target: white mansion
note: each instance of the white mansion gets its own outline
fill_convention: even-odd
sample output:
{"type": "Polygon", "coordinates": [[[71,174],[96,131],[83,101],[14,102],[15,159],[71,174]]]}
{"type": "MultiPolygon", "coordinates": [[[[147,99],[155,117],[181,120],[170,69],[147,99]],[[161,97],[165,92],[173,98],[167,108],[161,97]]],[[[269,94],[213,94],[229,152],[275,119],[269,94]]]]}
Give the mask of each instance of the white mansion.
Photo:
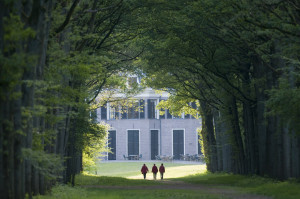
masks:
{"type": "Polygon", "coordinates": [[[168,97],[168,93],[158,94],[150,88],[146,88],[142,93],[134,97],[135,101],[134,105],[129,107],[123,106],[116,107],[111,105],[109,102],[97,110],[97,122],[104,122],[110,125],[108,146],[112,149],[112,153],[107,154],[105,159],[110,160],[123,160],[129,158],[129,159],[138,157],[144,160],[154,160],[159,156],[161,157],[166,156],[171,157],[175,160],[179,159],[184,155],[193,155],[202,154],[198,140],[197,128],[201,127],[201,119],[196,119],[192,116],[184,113],[179,117],[173,117],[167,109],[163,114],[156,109],[156,105],[162,100],[166,100],[168,97]]]}

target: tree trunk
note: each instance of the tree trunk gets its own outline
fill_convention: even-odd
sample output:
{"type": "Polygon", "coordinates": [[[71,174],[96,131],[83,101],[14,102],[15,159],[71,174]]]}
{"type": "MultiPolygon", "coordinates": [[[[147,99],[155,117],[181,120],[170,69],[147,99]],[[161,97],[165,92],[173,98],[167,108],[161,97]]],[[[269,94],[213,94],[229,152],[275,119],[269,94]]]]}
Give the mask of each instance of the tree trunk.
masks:
{"type": "Polygon", "coordinates": [[[223,150],[224,134],[225,128],[223,123],[221,122],[220,115],[219,116],[220,112],[218,111],[213,111],[214,124],[215,128],[216,139],[217,149],[218,168],[217,170],[220,171],[224,171],[224,167],[227,167],[223,165],[224,159],[224,158],[227,159],[227,157],[223,157],[223,150]]]}
{"type": "Polygon", "coordinates": [[[213,117],[211,109],[204,101],[200,101],[202,121],[202,128],[201,133],[203,141],[205,155],[207,160],[207,168],[210,172],[214,172],[218,171],[218,159],[217,155],[216,142],[214,128],[213,121],[213,117]]]}
{"type": "Polygon", "coordinates": [[[214,118],[215,130],[217,147],[218,157],[218,171],[233,172],[232,161],[232,149],[230,141],[230,138],[227,125],[224,118],[223,117],[221,111],[214,111],[214,118]]]}
{"type": "Polygon", "coordinates": [[[32,178],[31,183],[32,191],[34,195],[36,195],[40,194],[39,191],[40,189],[39,182],[40,184],[39,180],[39,176],[40,178],[38,170],[36,170],[36,169],[32,167],[32,171],[31,173],[32,175],[31,180],[32,178]]]}
{"type": "Polygon", "coordinates": [[[46,193],[46,188],[45,177],[43,175],[39,175],[39,192],[42,196],[43,195],[46,193]]]}
{"type": "Polygon", "coordinates": [[[47,46],[47,39],[50,33],[44,30],[49,28],[49,22],[46,22],[49,17],[52,1],[50,0],[45,2],[33,1],[16,1],[12,4],[1,1],[0,5],[1,9],[0,19],[1,53],[3,53],[4,44],[3,42],[3,19],[4,15],[9,16],[18,15],[24,23],[26,29],[29,27],[36,32],[36,37],[32,38],[28,37],[22,41],[18,41],[18,45],[8,52],[2,55],[9,59],[11,55],[10,53],[15,54],[20,57],[24,53],[27,55],[26,60],[22,60],[22,63],[25,63],[25,67],[20,70],[19,79],[15,79],[13,85],[14,89],[10,90],[9,86],[6,87],[1,84],[1,90],[7,94],[1,96],[1,111],[0,115],[1,123],[1,140],[6,143],[6,147],[0,143],[5,154],[1,154],[1,161],[3,161],[3,171],[1,168],[0,180],[6,183],[1,183],[1,194],[6,198],[25,198],[25,190],[31,198],[31,163],[28,161],[24,161],[22,154],[22,148],[32,148],[32,135],[33,127],[32,120],[34,105],[34,83],[36,79],[36,69],[43,68],[45,61],[45,57],[47,46]],[[15,93],[22,94],[20,98],[16,98],[15,93]],[[38,61],[36,63],[32,57],[36,57],[38,61]]]}
{"type": "Polygon", "coordinates": [[[295,132],[292,132],[291,139],[291,169],[292,177],[297,178],[299,178],[300,176],[300,140],[298,136],[295,132]]]}
{"type": "MultiPolygon", "coordinates": [[[[3,115],[4,103],[3,105],[1,99],[0,101],[0,193],[5,193],[4,180],[5,180],[4,175],[4,157],[3,153],[5,148],[4,145],[4,131],[2,127],[3,127],[2,121],[3,115]]],[[[1,8],[1,4],[0,2],[0,6],[1,8]]],[[[1,9],[0,7],[0,11],[1,13],[1,9]]],[[[6,196],[5,194],[4,198],[6,196]]]]}
{"type": "Polygon", "coordinates": [[[236,164],[235,169],[235,173],[241,174],[245,174],[245,163],[244,146],[243,144],[241,132],[239,124],[239,119],[237,107],[236,100],[234,96],[230,96],[230,100],[229,105],[230,105],[229,110],[230,119],[231,123],[231,128],[233,135],[233,150],[235,162],[236,164]]]}
{"type": "MultiPolygon", "coordinates": [[[[246,169],[246,173],[251,174],[258,174],[258,152],[257,139],[254,127],[255,118],[254,120],[255,111],[253,108],[254,103],[248,100],[244,100],[242,101],[243,113],[243,121],[245,145],[245,155],[246,169]]],[[[250,84],[251,86],[251,82],[249,74],[250,74],[250,64],[244,64],[244,70],[242,74],[243,76],[242,81],[242,85],[243,91],[247,97],[251,99],[252,94],[250,84]]]]}
{"type": "MultiPolygon", "coordinates": [[[[15,194],[15,198],[18,199],[24,198],[25,192],[25,184],[24,180],[25,176],[25,167],[22,155],[22,149],[25,145],[25,138],[26,138],[23,133],[19,133],[22,129],[22,117],[21,108],[22,104],[21,103],[21,99],[17,99],[13,104],[13,112],[12,112],[14,124],[14,131],[15,135],[14,144],[14,177],[15,183],[14,181],[15,189],[14,187],[15,194]]],[[[21,92],[21,88],[19,85],[16,92],[21,92]]]]}
{"type": "MultiPolygon", "coordinates": [[[[23,80],[36,81],[36,80],[43,81],[43,72],[45,64],[46,58],[46,54],[48,43],[50,23],[50,20],[46,20],[51,18],[52,0],[43,2],[43,1],[38,2],[34,2],[30,5],[24,8],[26,13],[29,17],[28,24],[29,27],[36,31],[36,37],[28,41],[28,45],[27,52],[30,56],[32,54],[38,57],[37,63],[28,67],[28,69],[24,71],[23,80]]],[[[35,101],[35,92],[36,87],[32,83],[32,85],[26,83],[22,85],[23,100],[22,98],[22,106],[30,110],[34,111],[34,106],[38,105],[39,101],[35,101]]],[[[27,125],[24,131],[27,136],[25,148],[32,148],[33,127],[38,129],[40,126],[39,122],[34,126],[33,123],[33,119],[40,120],[36,117],[40,116],[31,115],[31,117],[24,119],[27,120],[27,125]]],[[[30,161],[25,161],[26,176],[25,174],[26,180],[25,179],[26,187],[26,192],[31,199],[33,190],[31,186],[32,184],[32,169],[30,161]]],[[[37,190],[33,191],[37,193],[37,190]]]]}
{"type": "Polygon", "coordinates": [[[258,56],[256,56],[252,58],[253,64],[253,74],[256,82],[254,86],[255,88],[255,93],[257,104],[256,103],[255,122],[255,128],[258,146],[258,174],[263,176],[267,173],[268,169],[266,165],[267,165],[267,139],[266,120],[264,115],[265,113],[265,99],[266,101],[265,92],[266,87],[265,83],[266,77],[265,67],[262,62],[258,56]]]}

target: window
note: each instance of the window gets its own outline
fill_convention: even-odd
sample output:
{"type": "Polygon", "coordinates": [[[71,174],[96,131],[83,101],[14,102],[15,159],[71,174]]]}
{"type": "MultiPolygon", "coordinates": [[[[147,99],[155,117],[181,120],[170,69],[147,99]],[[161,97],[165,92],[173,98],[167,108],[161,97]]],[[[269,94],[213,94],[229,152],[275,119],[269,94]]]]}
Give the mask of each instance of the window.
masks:
{"type": "Polygon", "coordinates": [[[175,160],[179,160],[181,155],[184,155],[184,130],[173,130],[173,155],[175,160]]]}
{"type": "Polygon", "coordinates": [[[200,139],[200,135],[198,135],[198,141],[197,139],[198,147],[198,154],[202,154],[201,150],[200,139]]]}
{"type": "Polygon", "coordinates": [[[127,119],[127,106],[125,105],[123,105],[121,109],[121,119],[127,119]]]}
{"type": "Polygon", "coordinates": [[[145,117],[145,101],[142,99],[140,99],[139,102],[139,109],[140,119],[144,119],[145,117]]]}
{"type": "Polygon", "coordinates": [[[108,133],[109,131],[108,136],[108,146],[111,150],[112,153],[108,153],[108,160],[116,160],[116,130],[109,130],[108,133]]]}
{"type": "Polygon", "coordinates": [[[106,120],[107,118],[107,110],[106,106],[101,106],[101,118],[102,120],[106,120]]]}
{"type": "MultiPolygon", "coordinates": [[[[191,106],[193,109],[197,109],[197,107],[196,102],[192,102],[191,105],[191,106]]],[[[191,115],[192,119],[196,119],[194,118],[196,117],[192,116],[191,115]]]]}
{"type": "MultiPolygon", "coordinates": [[[[184,114],[184,119],[190,119],[190,114],[184,114]]],[[[189,104],[188,102],[187,107],[189,104]]]]}
{"type": "Polygon", "coordinates": [[[155,160],[157,155],[159,154],[159,143],[158,130],[151,130],[150,132],[151,136],[150,134],[151,138],[151,160],[155,160]]]}
{"type": "Polygon", "coordinates": [[[139,101],[130,101],[128,104],[128,119],[138,119],[139,117],[139,101]]]}
{"type": "Polygon", "coordinates": [[[90,115],[92,122],[95,123],[97,122],[97,109],[93,110],[91,110],[90,115]]]}
{"type": "Polygon", "coordinates": [[[128,130],[128,155],[139,155],[139,130],[128,130]]]}
{"type": "Polygon", "coordinates": [[[110,105],[109,108],[109,118],[110,120],[119,119],[119,106],[118,104],[116,105],[110,105]]]}
{"type": "MultiPolygon", "coordinates": [[[[121,110],[120,110],[119,106],[116,108],[111,110],[111,111],[115,111],[115,115],[116,119],[119,119],[119,111],[120,113],[121,119],[144,119],[145,117],[145,103],[143,99],[135,100],[133,100],[129,101],[125,104],[121,106],[121,110]]],[[[112,112],[111,114],[113,114],[112,112]]],[[[111,117],[113,117],[112,115],[111,117]]]]}
{"type": "Polygon", "coordinates": [[[168,108],[167,110],[167,119],[172,119],[172,116],[168,108]]]}
{"type": "MultiPolygon", "coordinates": [[[[159,119],[165,119],[165,115],[166,113],[165,109],[161,108],[159,112],[159,119]]],[[[162,100],[160,101],[164,101],[166,100],[162,100]]]]}
{"type": "Polygon", "coordinates": [[[132,87],[136,87],[138,84],[138,77],[128,77],[128,86],[132,88],[132,87]]]}
{"type": "Polygon", "coordinates": [[[157,101],[156,99],[148,99],[147,104],[148,102],[148,119],[155,119],[156,117],[156,113],[155,109],[157,101]]]}
{"type": "Polygon", "coordinates": [[[120,112],[119,109],[120,109],[119,105],[113,109],[116,109],[113,111],[115,111],[115,115],[114,113],[115,116],[115,119],[119,119],[120,118],[119,113],[120,112]]]}
{"type": "Polygon", "coordinates": [[[190,119],[190,114],[185,114],[184,117],[184,119],[190,119]]]}
{"type": "Polygon", "coordinates": [[[173,119],[182,119],[182,114],[180,115],[173,115],[173,119]]]}
{"type": "Polygon", "coordinates": [[[165,110],[163,109],[160,110],[159,118],[161,119],[165,119],[165,110]]]}

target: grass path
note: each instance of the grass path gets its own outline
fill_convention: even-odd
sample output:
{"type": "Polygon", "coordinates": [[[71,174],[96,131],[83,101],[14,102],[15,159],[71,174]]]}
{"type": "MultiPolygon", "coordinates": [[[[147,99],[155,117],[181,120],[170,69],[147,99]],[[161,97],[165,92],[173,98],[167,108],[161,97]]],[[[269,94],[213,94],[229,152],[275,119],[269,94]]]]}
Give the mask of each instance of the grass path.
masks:
{"type": "Polygon", "coordinates": [[[121,190],[143,190],[147,191],[152,190],[172,190],[176,191],[181,190],[186,190],[184,191],[190,190],[202,193],[211,194],[215,196],[217,197],[215,198],[238,199],[272,199],[271,197],[259,195],[249,194],[242,193],[234,189],[226,188],[226,189],[218,186],[210,185],[198,185],[187,183],[182,181],[165,180],[161,181],[157,181],[158,185],[154,185],[150,186],[146,185],[122,186],[117,186],[95,185],[86,185],[81,187],[87,188],[111,190],[116,190],[117,192],[121,190]]]}
{"type": "MultiPolygon", "coordinates": [[[[136,192],[138,190],[146,190],[152,192],[159,190],[162,191],[171,191],[175,192],[180,190],[183,191],[192,191],[201,195],[203,193],[207,194],[205,198],[212,195],[212,198],[241,199],[239,198],[248,199],[271,199],[271,197],[264,196],[251,194],[247,194],[243,193],[236,188],[228,187],[225,188],[220,186],[210,184],[210,185],[197,184],[181,181],[178,179],[187,176],[204,173],[206,170],[206,164],[199,164],[189,165],[177,163],[173,163],[165,162],[164,164],[166,168],[165,179],[162,181],[158,180],[154,182],[151,171],[147,175],[147,181],[143,180],[142,174],[140,172],[140,167],[142,166],[142,162],[116,162],[112,163],[100,163],[97,172],[98,176],[104,176],[123,177],[132,181],[128,181],[123,183],[113,184],[106,185],[109,183],[98,185],[100,184],[85,184],[83,187],[90,189],[94,189],[96,191],[102,189],[115,191],[117,193],[123,190],[132,190],[132,192],[136,192]],[[137,180],[138,184],[130,184],[135,181],[133,180],[137,180]]],[[[153,164],[160,165],[160,162],[146,162],[147,165],[150,171],[153,164]]],[[[190,198],[189,197],[181,197],[184,198],[190,198]]],[[[159,180],[159,174],[158,177],[159,180]]]]}
{"type": "MultiPolygon", "coordinates": [[[[147,173],[147,180],[144,180],[140,170],[143,162],[116,162],[110,163],[100,163],[97,170],[91,171],[88,175],[87,173],[76,176],[76,186],[72,187],[59,184],[52,189],[52,192],[47,195],[33,197],[37,199],[105,199],[175,199],[300,199],[300,184],[294,181],[288,181],[282,182],[256,176],[245,176],[222,173],[214,174],[206,172],[205,165],[197,164],[194,165],[181,163],[169,162],[163,163],[166,167],[165,180],[154,180],[151,173],[147,173]],[[98,175],[91,175],[96,173],[98,175]]],[[[161,162],[146,162],[147,165],[150,170],[154,163],[160,166],[161,162]]]]}

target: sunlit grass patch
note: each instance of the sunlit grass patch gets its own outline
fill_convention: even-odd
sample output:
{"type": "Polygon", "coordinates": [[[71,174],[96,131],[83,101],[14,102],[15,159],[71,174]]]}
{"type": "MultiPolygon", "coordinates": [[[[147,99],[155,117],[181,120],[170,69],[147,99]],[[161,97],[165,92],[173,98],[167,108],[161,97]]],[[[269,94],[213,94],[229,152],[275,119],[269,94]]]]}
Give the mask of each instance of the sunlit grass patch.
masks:
{"type": "MultiPolygon", "coordinates": [[[[102,162],[98,163],[97,171],[93,172],[93,174],[96,174],[102,176],[107,176],[124,177],[134,179],[143,179],[142,175],[140,171],[142,166],[144,162],[121,162],[101,163],[102,162]]],[[[181,177],[194,174],[199,173],[206,171],[206,167],[205,164],[184,164],[168,162],[163,163],[166,169],[165,178],[174,178],[181,177]]],[[[161,162],[146,162],[146,164],[150,171],[149,172],[147,176],[148,179],[152,179],[151,169],[154,163],[158,166],[160,166],[161,162]]]]}
{"type": "MultiPolygon", "coordinates": [[[[202,173],[206,171],[205,165],[184,165],[182,166],[166,167],[166,171],[164,175],[164,178],[167,179],[172,179],[189,175],[197,174],[198,173],[202,173]]],[[[142,178],[142,176],[141,174],[137,174],[139,175],[129,176],[126,178],[133,179],[137,179],[142,178]]],[[[150,171],[147,175],[147,177],[148,179],[152,179],[152,174],[150,171]]]]}

